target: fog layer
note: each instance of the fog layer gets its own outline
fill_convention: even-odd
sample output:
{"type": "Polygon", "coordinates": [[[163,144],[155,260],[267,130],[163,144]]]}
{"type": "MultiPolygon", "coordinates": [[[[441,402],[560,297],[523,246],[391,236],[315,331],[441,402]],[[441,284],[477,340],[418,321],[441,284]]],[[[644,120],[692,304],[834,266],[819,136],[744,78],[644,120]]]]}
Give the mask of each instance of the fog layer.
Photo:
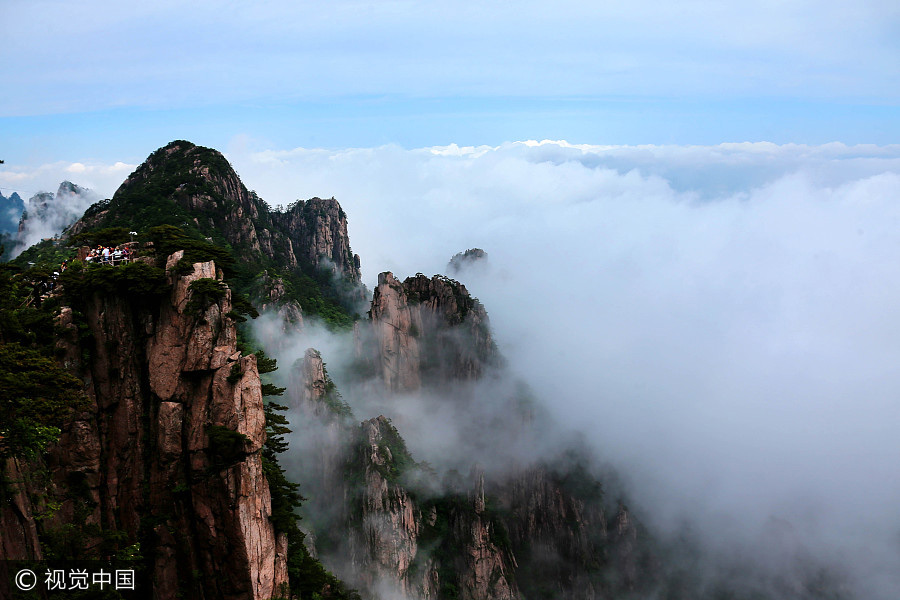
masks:
{"type": "Polygon", "coordinates": [[[687,519],[713,544],[753,543],[775,519],[784,519],[808,547],[851,566],[854,584],[874,598],[900,588],[900,521],[896,510],[900,496],[898,425],[900,421],[900,317],[895,309],[900,292],[900,150],[893,147],[726,145],[714,147],[604,148],[532,143],[490,148],[438,148],[409,151],[394,147],[342,151],[298,150],[231,155],[241,176],[273,204],[316,195],[336,195],[349,215],[352,248],[362,256],[364,276],[369,285],[380,270],[392,270],[399,276],[442,271],[453,253],[476,245],[490,252],[489,265],[458,276],[489,310],[501,352],[561,421],[581,430],[632,485],[634,498],[662,530],[675,529],[687,519]]]}

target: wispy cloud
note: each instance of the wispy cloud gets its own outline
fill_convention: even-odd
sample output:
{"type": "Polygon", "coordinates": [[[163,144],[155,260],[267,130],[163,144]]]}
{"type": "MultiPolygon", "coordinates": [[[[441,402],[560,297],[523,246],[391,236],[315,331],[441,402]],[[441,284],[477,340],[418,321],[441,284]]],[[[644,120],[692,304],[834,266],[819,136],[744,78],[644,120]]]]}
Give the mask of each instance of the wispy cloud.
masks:
{"type": "Polygon", "coordinates": [[[0,115],[82,111],[121,106],[180,107],[224,103],[320,98],[351,95],[472,96],[783,97],[880,100],[897,97],[896,7],[885,2],[770,2],[755,4],[699,1],[675,4],[646,0],[624,6],[579,3],[453,4],[345,1],[322,4],[274,2],[219,10],[217,2],[159,3],[144,8],[97,0],[77,7],[57,2],[6,3],[2,9],[5,24],[17,34],[2,68],[6,84],[17,91],[0,101],[0,115]]]}
{"type": "Polygon", "coordinates": [[[31,167],[10,166],[0,170],[0,187],[7,196],[15,190],[24,200],[40,192],[55,192],[60,183],[65,180],[70,180],[83,187],[92,189],[103,198],[110,198],[122,181],[135,169],[137,165],[118,162],[107,164],[92,162],[88,163],[59,161],[31,167]]]}

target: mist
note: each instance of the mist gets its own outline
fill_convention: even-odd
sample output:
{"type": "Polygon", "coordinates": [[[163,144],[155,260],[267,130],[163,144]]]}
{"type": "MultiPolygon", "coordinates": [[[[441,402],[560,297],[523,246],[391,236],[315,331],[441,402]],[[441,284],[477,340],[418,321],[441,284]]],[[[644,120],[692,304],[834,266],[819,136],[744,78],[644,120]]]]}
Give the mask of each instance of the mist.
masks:
{"type": "MultiPolygon", "coordinates": [[[[789,524],[793,542],[821,559],[842,564],[860,597],[888,598],[900,585],[900,534],[897,424],[900,420],[899,318],[894,307],[900,291],[898,148],[890,147],[788,147],[756,144],[703,147],[599,148],[534,142],[493,148],[306,150],[229,156],[247,182],[274,204],[279,190],[292,189],[297,197],[335,194],[349,216],[351,243],[362,258],[364,278],[369,284],[382,269],[405,275],[442,272],[453,253],[476,246],[489,251],[488,263],[456,275],[487,307],[498,343],[513,375],[525,381],[557,422],[582,432],[601,458],[615,465],[644,516],[656,530],[675,534],[687,524],[709,547],[767,555],[772,519],[789,524]]],[[[340,351],[331,351],[321,348],[327,364],[340,364],[340,351]]],[[[409,447],[421,447],[413,434],[409,447]]]]}
{"type": "Polygon", "coordinates": [[[63,181],[55,194],[44,192],[36,194],[25,202],[25,212],[27,216],[17,237],[16,245],[12,253],[13,257],[44,239],[57,236],[79,218],[87,208],[100,199],[99,195],[91,190],[63,181]]]}

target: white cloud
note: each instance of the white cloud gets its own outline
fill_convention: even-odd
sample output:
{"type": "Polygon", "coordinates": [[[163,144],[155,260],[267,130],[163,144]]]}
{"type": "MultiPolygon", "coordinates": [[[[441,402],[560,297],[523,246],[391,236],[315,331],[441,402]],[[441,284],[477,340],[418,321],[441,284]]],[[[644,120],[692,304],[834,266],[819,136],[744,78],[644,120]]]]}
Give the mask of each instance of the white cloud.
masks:
{"type": "Polygon", "coordinates": [[[900,146],[732,144],[704,147],[592,147],[545,141],[507,144],[482,151],[409,151],[394,147],[330,151],[305,149],[230,156],[244,179],[272,204],[315,195],[336,196],[349,216],[352,248],[361,255],[365,279],[371,284],[378,271],[390,269],[399,275],[442,272],[452,253],[477,245],[490,253],[491,271],[460,276],[488,308],[503,352],[561,420],[586,432],[594,444],[632,479],[637,500],[661,527],[673,526],[686,515],[713,540],[753,539],[771,516],[788,519],[811,547],[854,568],[867,598],[890,598],[883,590],[897,585],[900,485],[894,475],[900,456],[895,424],[900,421],[899,320],[897,315],[900,206],[900,146]]]}
{"type": "Polygon", "coordinates": [[[0,186],[8,197],[10,191],[16,191],[24,200],[40,192],[55,192],[62,181],[69,180],[82,187],[91,189],[102,198],[110,198],[126,176],[138,166],[119,162],[108,164],[97,162],[84,163],[59,161],[52,163],[47,163],[32,167],[16,167],[0,170],[0,186]]]}
{"type": "Polygon", "coordinates": [[[484,145],[476,147],[474,146],[464,146],[460,147],[455,143],[443,146],[433,146],[427,149],[431,154],[442,156],[466,156],[477,157],[497,148],[484,145]]]}

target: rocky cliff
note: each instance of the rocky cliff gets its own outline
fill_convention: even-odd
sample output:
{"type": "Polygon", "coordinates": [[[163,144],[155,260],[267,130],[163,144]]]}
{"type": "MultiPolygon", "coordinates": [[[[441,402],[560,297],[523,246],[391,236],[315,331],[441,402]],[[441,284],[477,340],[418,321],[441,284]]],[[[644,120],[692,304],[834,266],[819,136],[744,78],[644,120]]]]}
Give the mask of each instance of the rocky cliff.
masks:
{"type": "Polygon", "coordinates": [[[328,322],[348,322],[367,293],[360,282],[360,260],[350,250],[347,217],[335,199],[298,201],[283,209],[273,209],[254,192],[247,189],[229,163],[219,152],[184,141],[175,141],[151,154],[120,186],[111,200],[95,203],[68,231],[69,236],[109,227],[126,227],[143,235],[150,226],[165,224],[180,228],[193,237],[206,240],[228,250],[245,274],[255,277],[253,281],[243,280],[241,290],[259,304],[282,311],[291,330],[302,327],[303,315],[316,315],[328,322]]]}
{"type": "Polygon", "coordinates": [[[71,230],[83,233],[125,224],[138,230],[148,254],[126,268],[81,268],[77,262],[62,279],[66,300],[55,317],[56,360],[83,380],[90,406],[74,415],[39,466],[7,459],[6,473],[19,481],[0,512],[4,556],[90,556],[131,553],[150,560],[156,598],[270,598],[290,581],[306,581],[302,597],[353,598],[313,559],[317,556],[373,599],[500,600],[547,598],[599,599],[646,591],[647,569],[635,516],[604,495],[594,464],[562,443],[547,451],[544,437],[564,437],[523,397],[496,350],[486,310],[461,282],[442,276],[415,275],[402,280],[382,272],[365,317],[355,319],[348,308],[361,294],[359,260],[350,250],[346,216],[335,200],[312,199],[275,212],[245,187],[219,152],[175,141],[156,152],[124,182],[110,202],[95,204],[71,230]],[[301,484],[305,536],[283,524],[296,524],[294,489],[272,457],[272,439],[287,434],[262,396],[281,392],[259,374],[272,369],[238,343],[238,286],[283,320],[280,337],[303,331],[304,315],[318,314],[330,325],[355,336],[355,359],[345,376],[349,401],[345,403],[317,350],[310,349],[281,372],[291,429],[288,475],[301,484]],[[457,436],[441,464],[428,465],[407,448],[401,430],[415,419],[435,419],[430,431],[457,436]],[[224,257],[227,261],[194,260],[198,252],[224,257]],[[395,422],[372,410],[373,398],[395,422]],[[46,479],[19,476],[44,470],[46,479]],[[186,249],[164,257],[173,243],[186,249]]]}
{"type": "Polygon", "coordinates": [[[287,233],[297,251],[299,260],[340,273],[349,279],[358,282],[360,278],[360,257],[352,253],[349,244],[346,215],[334,198],[327,199],[313,198],[307,201],[298,201],[288,206],[286,212],[273,213],[273,223],[287,233]]]}
{"type": "Polygon", "coordinates": [[[385,387],[392,391],[410,391],[418,389],[424,381],[434,382],[478,379],[489,366],[498,361],[486,311],[478,300],[470,296],[464,285],[440,275],[429,278],[420,273],[401,282],[389,272],[380,273],[369,312],[370,320],[360,335],[366,342],[360,345],[362,357],[372,363],[384,382],[385,387]]]}
{"type": "Polygon", "coordinates": [[[355,454],[351,456],[351,472],[356,474],[360,485],[351,491],[350,520],[350,558],[361,578],[360,585],[377,596],[399,592],[411,598],[458,598],[462,600],[513,600],[519,596],[515,580],[516,561],[511,551],[505,527],[497,516],[486,510],[483,473],[473,470],[468,486],[456,480],[447,494],[426,494],[415,482],[416,478],[437,476],[435,472],[414,462],[398,432],[384,415],[361,423],[355,454]]]}
{"type": "MultiPolygon", "coordinates": [[[[308,481],[308,487],[331,498],[331,509],[308,503],[307,510],[330,514],[319,525],[318,538],[351,564],[341,573],[374,598],[395,597],[449,599],[563,598],[600,599],[643,588],[652,580],[638,563],[642,559],[635,540],[638,530],[626,511],[610,506],[587,455],[572,449],[540,459],[509,455],[509,450],[552,430],[553,425],[535,417],[535,409],[518,395],[518,386],[504,387],[506,375],[491,335],[487,312],[462,284],[446,277],[417,275],[400,281],[390,273],[380,274],[367,320],[355,324],[356,357],[365,364],[351,375],[365,380],[351,395],[381,396],[381,406],[389,407],[400,398],[417,392],[427,398],[413,410],[417,419],[427,418],[430,401],[453,407],[455,423],[446,425],[467,447],[457,448],[452,464],[468,465],[469,477],[461,477],[456,470],[417,462],[394,424],[383,415],[355,425],[348,419],[336,426],[324,389],[334,385],[323,373],[321,355],[311,350],[295,368],[294,396],[322,426],[332,427],[330,437],[307,435],[317,465],[329,465],[308,481]],[[342,481],[328,481],[325,472],[342,468],[342,481]],[[489,473],[478,466],[479,459],[493,463],[489,473]],[[490,394],[477,393],[477,384],[483,383],[490,394]],[[335,511],[335,498],[345,499],[335,511]],[[350,537],[341,548],[341,537],[350,537]]],[[[406,423],[408,418],[401,411],[393,414],[406,423]]]]}
{"type": "Polygon", "coordinates": [[[267,263],[289,269],[302,265],[314,268],[326,268],[355,283],[360,280],[359,257],[350,250],[346,215],[334,199],[324,200],[316,198],[291,204],[286,211],[275,211],[253,191],[248,191],[233,168],[219,152],[184,141],[175,141],[151,154],[121,185],[108,205],[102,206],[73,227],[73,233],[108,222],[110,216],[120,214],[124,206],[138,201],[142,208],[127,212],[140,220],[157,205],[163,207],[174,204],[177,209],[171,216],[193,223],[200,231],[214,240],[226,242],[238,251],[238,260],[267,263]]]}
{"type": "Polygon", "coordinates": [[[479,248],[472,248],[456,254],[452,257],[447,266],[447,272],[455,274],[459,274],[472,267],[478,265],[482,265],[487,262],[488,256],[486,252],[479,248]]]}
{"type": "MultiPolygon", "coordinates": [[[[269,599],[287,582],[287,538],[271,524],[272,504],[260,453],[266,437],[261,384],[254,355],[244,356],[237,350],[230,289],[222,283],[222,273],[212,261],[193,264],[190,269],[176,268],[183,252],[168,257],[165,272],[142,262],[125,268],[70,274],[66,297],[77,302],[58,311],[56,356],[62,365],[83,379],[89,404],[67,422],[58,441],[39,464],[28,464],[27,490],[20,488],[14,508],[22,515],[40,515],[39,526],[23,529],[3,547],[4,558],[98,558],[125,555],[142,557],[150,566],[142,585],[152,586],[152,597],[269,599]]],[[[21,472],[19,465],[8,465],[7,474],[21,472]]]]}
{"type": "Polygon", "coordinates": [[[61,507],[44,525],[49,539],[72,523],[84,522],[86,531],[96,531],[99,539],[84,538],[81,553],[114,534],[132,545],[139,544],[141,555],[152,561],[154,597],[174,597],[178,593],[210,598],[268,598],[288,579],[285,565],[286,539],[276,534],[270,521],[271,499],[259,452],[266,438],[260,380],[254,355],[244,356],[237,350],[230,289],[223,286],[221,296],[197,304],[197,282],[220,282],[222,276],[213,262],[194,264],[190,273],[179,275],[174,267],[183,256],[178,252],[166,261],[168,290],[156,302],[98,292],[85,299],[81,312],[92,342],[88,348],[79,345],[72,308],[62,308],[58,325],[72,333],[58,344],[67,366],[83,376],[92,405],[72,421],[47,459],[53,482],[47,498],[57,497],[61,507]],[[81,360],[86,349],[90,360],[81,360]]]}

